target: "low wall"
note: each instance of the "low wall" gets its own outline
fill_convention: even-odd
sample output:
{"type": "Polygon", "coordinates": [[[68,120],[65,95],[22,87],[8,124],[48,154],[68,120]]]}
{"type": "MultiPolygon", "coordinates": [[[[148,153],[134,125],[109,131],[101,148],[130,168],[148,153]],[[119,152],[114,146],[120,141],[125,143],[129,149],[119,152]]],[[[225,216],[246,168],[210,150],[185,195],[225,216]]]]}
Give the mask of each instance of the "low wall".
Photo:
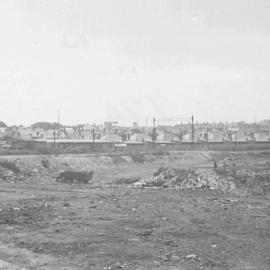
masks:
{"type": "Polygon", "coordinates": [[[138,152],[143,152],[147,153],[152,152],[180,151],[237,151],[260,150],[265,150],[270,149],[270,142],[239,142],[235,143],[229,142],[216,142],[202,143],[198,142],[194,143],[189,142],[168,144],[147,143],[143,144],[129,144],[126,146],[115,146],[115,143],[94,143],[90,142],[88,143],[59,143],[54,146],[50,144],[50,148],[56,147],[55,148],[62,153],[89,153],[96,152],[103,153],[101,152],[110,153],[114,152],[125,153],[130,154],[138,152]]]}
{"type": "Polygon", "coordinates": [[[32,141],[21,141],[15,143],[10,151],[1,153],[0,154],[76,154],[99,153],[121,153],[125,154],[142,153],[159,153],[173,151],[241,151],[264,150],[270,150],[270,142],[239,142],[235,143],[229,142],[210,142],[206,143],[198,142],[194,143],[188,142],[168,144],[149,143],[141,144],[129,144],[126,146],[118,146],[112,142],[92,143],[94,142],[65,142],[51,143],[32,141]]]}

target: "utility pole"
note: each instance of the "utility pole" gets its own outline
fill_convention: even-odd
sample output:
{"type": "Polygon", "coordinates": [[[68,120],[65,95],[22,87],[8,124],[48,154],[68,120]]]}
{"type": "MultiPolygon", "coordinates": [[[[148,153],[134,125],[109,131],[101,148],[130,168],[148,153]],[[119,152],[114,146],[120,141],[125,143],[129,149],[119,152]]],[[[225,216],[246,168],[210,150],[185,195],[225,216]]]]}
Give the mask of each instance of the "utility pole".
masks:
{"type": "Polygon", "coordinates": [[[153,118],[153,125],[152,138],[152,142],[155,143],[156,139],[156,120],[154,116],[153,118]]]}
{"type": "Polygon", "coordinates": [[[56,133],[54,129],[53,134],[53,142],[55,146],[56,133]]]}
{"type": "Polygon", "coordinates": [[[60,134],[60,110],[58,110],[58,127],[57,136],[59,140],[60,134]]]}
{"type": "Polygon", "coordinates": [[[194,121],[194,117],[192,114],[191,121],[191,138],[193,144],[195,141],[195,134],[194,121]]]}
{"type": "Polygon", "coordinates": [[[93,129],[92,132],[92,141],[94,145],[95,142],[95,129],[93,129]]]}
{"type": "Polygon", "coordinates": [[[84,135],[84,127],[80,127],[82,128],[79,128],[80,132],[80,135],[83,140],[85,136],[84,135]]]}

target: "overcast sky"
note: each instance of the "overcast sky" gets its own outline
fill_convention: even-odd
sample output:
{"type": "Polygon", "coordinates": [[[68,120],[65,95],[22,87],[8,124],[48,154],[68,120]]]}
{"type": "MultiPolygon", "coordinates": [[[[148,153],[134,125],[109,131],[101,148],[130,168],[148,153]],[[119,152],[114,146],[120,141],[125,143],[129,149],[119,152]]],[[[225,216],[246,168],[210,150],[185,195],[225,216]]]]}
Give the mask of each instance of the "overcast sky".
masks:
{"type": "Polygon", "coordinates": [[[102,122],[114,120],[124,124],[129,124],[136,120],[145,125],[145,118],[163,118],[188,117],[194,114],[197,121],[235,121],[242,120],[251,121],[264,119],[270,116],[270,0],[95,0],[9,0],[0,2],[0,119],[8,124],[29,124],[39,121],[57,121],[57,111],[61,110],[61,121],[66,124],[102,122]]]}

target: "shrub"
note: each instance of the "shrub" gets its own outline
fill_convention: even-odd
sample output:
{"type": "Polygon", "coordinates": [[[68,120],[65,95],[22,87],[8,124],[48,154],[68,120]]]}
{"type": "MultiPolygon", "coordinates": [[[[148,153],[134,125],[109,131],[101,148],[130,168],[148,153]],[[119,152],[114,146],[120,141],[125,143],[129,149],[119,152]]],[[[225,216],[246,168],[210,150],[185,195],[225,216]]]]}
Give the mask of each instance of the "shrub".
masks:
{"type": "Polygon", "coordinates": [[[57,182],[58,181],[66,183],[74,183],[74,182],[87,184],[93,177],[94,173],[94,171],[87,172],[71,171],[63,171],[65,172],[61,172],[57,178],[57,182]]]}
{"type": "Polygon", "coordinates": [[[50,164],[48,160],[42,160],[41,163],[43,167],[48,168],[50,167],[50,164]]]}
{"type": "Polygon", "coordinates": [[[4,161],[0,161],[0,166],[2,166],[2,167],[10,170],[14,172],[15,173],[19,173],[20,171],[19,167],[14,163],[9,161],[3,160],[4,161]]]}

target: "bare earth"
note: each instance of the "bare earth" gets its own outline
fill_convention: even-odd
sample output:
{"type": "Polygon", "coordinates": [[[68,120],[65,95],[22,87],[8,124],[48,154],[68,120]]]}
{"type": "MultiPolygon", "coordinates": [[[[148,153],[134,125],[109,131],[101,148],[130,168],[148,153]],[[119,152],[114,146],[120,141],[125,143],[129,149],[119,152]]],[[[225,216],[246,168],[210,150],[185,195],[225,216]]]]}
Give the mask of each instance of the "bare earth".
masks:
{"type": "Polygon", "coordinates": [[[18,180],[11,174],[0,181],[0,269],[106,269],[110,270],[127,269],[194,270],[199,269],[270,270],[270,209],[269,192],[258,192],[256,188],[247,189],[244,184],[234,191],[222,192],[218,190],[185,189],[181,190],[171,188],[133,188],[129,185],[140,178],[151,177],[160,166],[170,166],[179,168],[212,170],[214,159],[220,165],[227,156],[232,157],[237,168],[266,172],[270,171],[269,152],[211,153],[185,152],[187,153],[174,153],[164,156],[151,156],[140,162],[135,162],[129,157],[116,158],[87,156],[65,157],[1,157],[1,160],[13,161],[23,173],[24,177],[18,180]],[[96,171],[94,178],[89,184],[69,184],[56,182],[57,173],[66,168],[96,171]],[[41,164],[45,158],[48,162],[48,168],[41,164]]]}

